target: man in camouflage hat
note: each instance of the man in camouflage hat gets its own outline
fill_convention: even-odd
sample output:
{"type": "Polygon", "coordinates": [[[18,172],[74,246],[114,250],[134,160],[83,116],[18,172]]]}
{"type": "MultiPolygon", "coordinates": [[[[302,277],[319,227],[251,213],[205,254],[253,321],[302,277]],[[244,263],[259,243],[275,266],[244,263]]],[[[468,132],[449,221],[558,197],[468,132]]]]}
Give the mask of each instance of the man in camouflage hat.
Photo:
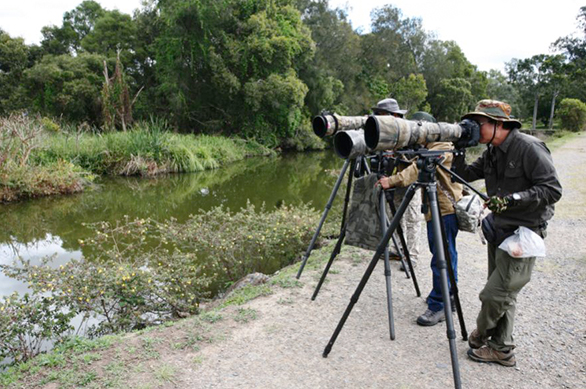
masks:
{"type": "Polygon", "coordinates": [[[511,108],[509,104],[493,100],[481,100],[473,112],[467,113],[463,117],[477,122],[480,127],[480,143],[486,144],[487,148],[475,162],[467,166],[463,155],[455,159],[456,173],[469,182],[484,178],[489,200],[485,203],[492,213],[483,220],[483,231],[488,242],[488,279],[479,296],[482,303],[477,319],[477,328],[470,334],[468,355],[473,361],[496,363],[506,366],[515,366],[513,330],[517,294],[530,280],[536,257],[514,258],[498,246],[520,226],[525,226],[545,239],[547,222],[554,214],[554,203],[561,199],[562,189],[549,151],[542,141],[519,131],[521,124],[518,120],[511,118],[511,108]]]}
{"type": "Polygon", "coordinates": [[[409,110],[404,110],[400,108],[396,100],[392,98],[387,98],[378,102],[376,107],[373,107],[372,110],[374,115],[391,115],[399,118],[403,118],[408,111],[409,110]]]}
{"type": "MultiPolygon", "coordinates": [[[[457,267],[458,255],[456,248],[456,239],[458,232],[458,227],[454,204],[462,198],[462,184],[452,182],[450,175],[439,168],[437,172],[438,194],[438,201],[446,236],[446,241],[456,282],[458,275],[457,267]]],[[[442,291],[440,270],[438,266],[438,253],[434,243],[433,226],[431,219],[431,210],[426,214],[428,244],[432,257],[430,263],[430,267],[432,271],[432,288],[426,300],[427,308],[425,312],[417,318],[416,323],[422,326],[433,326],[445,320],[445,315],[442,291]]],[[[412,163],[392,176],[380,178],[379,183],[384,189],[407,187],[418,179],[418,169],[413,160],[412,163]]],[[[432,142],[425,145],[429,150],[446,151],[454,149],[452,143],[446,142],[432,142]]],[[[412,115],[412,120],[436,122],[434,117],[424,112],[419,112],[412,115]]],[[[421,196],[413,196],[410,206],[416,203],[417,209],[413,210],[419,218],[420,216],[421,196]]],[[[452,163],[453,153],[446,153],[442,164],[449,169],[452,163]]],[[[455,307],[452,302],[452,311],[455,307]]]]}

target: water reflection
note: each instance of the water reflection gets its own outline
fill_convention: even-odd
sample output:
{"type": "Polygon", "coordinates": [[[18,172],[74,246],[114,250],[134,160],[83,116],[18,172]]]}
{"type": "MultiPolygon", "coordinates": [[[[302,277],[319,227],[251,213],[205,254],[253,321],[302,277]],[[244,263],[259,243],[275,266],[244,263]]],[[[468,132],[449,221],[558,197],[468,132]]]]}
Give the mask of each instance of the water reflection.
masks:
{"type": "MultiPolygon", "coordinates": [[[[127,215],[132,219],[150,217],[161,221],[173,217],[180,222],[199,210],[206,210],[221,204],[233,210],[243,208],[248,200],[257,207],[265,203],[269,210],[284,202],[288,204],[310,203],[317,209],[324,209],[337,176],[331,172],[340,169],[344,162],[330,152],[287,154],[274,158],[253,158],[231,164],[220,169],[198,173],[173,175],[151,179],[137,178],[103,178],[93,190],[71,196],[37,199],[14,204],[0,205],[0,264],[9,264],[18,255],[25,259],[37,261],[44,256],[55,254],[57,265],[82,256],[83,250],[77,241],[87,238],[91,231],[82,224],[103,221],[115,223],[127,215]]],[[[0,295],[10,294],[13,290],[24,291],[25,287],[0,274],[0,295]]]]}

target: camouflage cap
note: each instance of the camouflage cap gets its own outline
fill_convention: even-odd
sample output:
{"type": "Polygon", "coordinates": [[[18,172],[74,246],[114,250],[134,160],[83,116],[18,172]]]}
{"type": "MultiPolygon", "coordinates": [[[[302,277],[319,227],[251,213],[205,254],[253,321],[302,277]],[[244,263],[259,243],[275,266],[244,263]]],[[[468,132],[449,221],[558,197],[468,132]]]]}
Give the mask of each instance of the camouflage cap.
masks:
{"type": "Polygon", "coordinates": [[[412,114],[410,120],[417,121],[424,121],[433,123],[437,123],[436,119],[430,114],[426,112],[420,111],[412,114]]]}
{"type": "Polygon", "coordinates": [[[391,114],[395,113],[396,114],[405,115],[409,110],[401,110],[396,100],[392,98],[388,98],[382,100],[378,102],[376,107],[371,108],[375,116],[379,112],[383,112],[391,114]]]}
{"type": "Polygon", "coordinates": [[[477,105],[474,111],[466,114],[461,119],[471,118],[473,116],[484,116],[496,121],[507,122],[513,123],[516,128],[520,128],[522,125],[520,121],[511,118],[511,106],[507,103],[495,100],[481,100],[477,105]]]}

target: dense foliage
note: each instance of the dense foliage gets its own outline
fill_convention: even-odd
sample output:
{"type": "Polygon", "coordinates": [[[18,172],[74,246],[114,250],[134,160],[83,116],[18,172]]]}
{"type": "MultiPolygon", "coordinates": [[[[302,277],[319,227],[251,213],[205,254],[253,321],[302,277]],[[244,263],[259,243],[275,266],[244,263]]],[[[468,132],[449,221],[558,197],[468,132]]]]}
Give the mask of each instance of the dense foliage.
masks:
{"type": "Polygon", "coordinates": [[[0,358],[9,356],[19,361],[25,360],[39,353],[41,344],[49,339],[58,340],[73,333],[69,320],[74,316],[80,317],[88,335],[99,335],[132,330],[197,313],[201,301],[210,296],[212,290],[224,290],[225,286],[260,268],[276,270],[293,262],[299,255],[312,235],[319,216],[318,212],[306,206],[295,207],[283,206],[272,212],[249,205],[236,213],[221,207],[193,215],[184,223],[171,220],[160,222],[148,219],[123,220],[114,225],[105,222],[88,225],[94,233],[91,237],[79,242],[84,248],[84,258],[59,266],[52,265],[51,258],[46,258],[39,266],[27,261],[1,267],[5,274],[29,284],[30,293],[24,296],[10,295],[0,302],[0,358]]]}
{"type": "Polygon", "coordinates": [[[421,19],[404,17],[400,9],[389,4],[372,10],[370,31],[353,31],[344,10],[331,8],[327,0],[230,0],[218,1],[182,0],[148,0],[131,15],[105,9],[97,1],[85,0],[74,9],[65,13],[61,25],[43,27],[41,46],[28,45],[0,30],[0,116],[18,109],[76,123],[86,122],[101,129],[125,129],[135,119],[144,120],[151,115],[164,118],[183,132],[232,135],[255,139],[268,146],[302,149],[320,147],[308,124],[312,116],[325,109],[348,115],[364,115],[379,99],[392,96],[411,111],[426,110],[442,121],[455,121],[481,98],[503,99],[512,104],[517,117],[531,120],[533,128],[539,121],[552,128],[558,100],[569,98],[585,101],[586,6],[578,12],[579,34],[560,38],[551,45],[556,54],[537,53],[529,58],[512,60],[506,67],[506,74],[497,71],[483,72],[469,61],[456,42],[439,40],[425,30],[421,19]]]}

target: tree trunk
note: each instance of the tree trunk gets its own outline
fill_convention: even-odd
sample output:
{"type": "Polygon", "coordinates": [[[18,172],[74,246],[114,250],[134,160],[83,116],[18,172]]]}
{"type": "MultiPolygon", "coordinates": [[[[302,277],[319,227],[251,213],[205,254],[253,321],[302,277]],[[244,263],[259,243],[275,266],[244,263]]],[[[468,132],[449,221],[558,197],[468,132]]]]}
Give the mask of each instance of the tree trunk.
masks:
{"type": "Polygon", "coordinates": [[[548,126],[549,130],[552,130],[553,128],[553,120],[555,108],[555,105],[556,99],[559,93],[559,91],[555,90],[557,91],[554,91],[552,98],[550,114],[548,126]]]}
{"type": "Polygon", "coordinates": [[[533,113],[532,126],[532,135],[533,135],[536,129],[536,125],[538,106],[539,100],[539,96],[536,92],[535,96],[533,113]]]}

